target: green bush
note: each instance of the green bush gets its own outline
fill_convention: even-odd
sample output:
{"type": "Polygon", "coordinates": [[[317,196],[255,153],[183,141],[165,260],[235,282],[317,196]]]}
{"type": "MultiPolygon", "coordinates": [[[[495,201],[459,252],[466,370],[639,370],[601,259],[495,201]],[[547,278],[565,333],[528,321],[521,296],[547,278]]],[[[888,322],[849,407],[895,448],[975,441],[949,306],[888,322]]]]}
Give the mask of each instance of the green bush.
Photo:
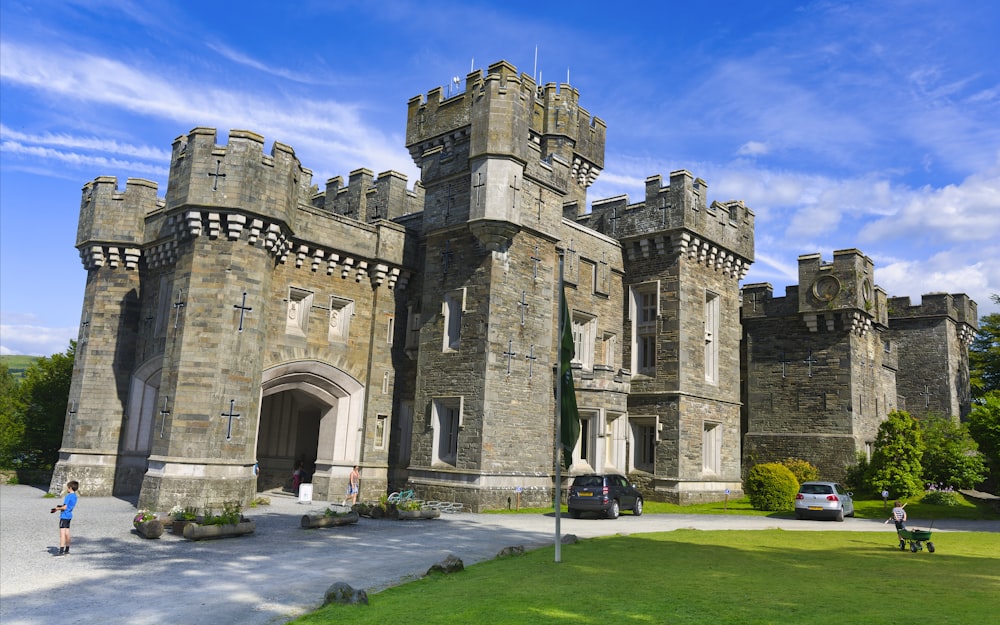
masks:
{"type": "Polygon", "coordinates": [[[920,503],[935,505],[953,507],[959,506],[961,503],[957,494],[952,491],[942,491],[937,490],[928,492],[922,499],[920,503]]]}
{"type": "Polygon", "coordinates": [[[790,510],[793,506],[795,496],[799,486],[795,476],[789,468],[779,463],[767,463],[754,466],[749,472],[745,487],[748,496],[752,507],[757,510],[772,511],[790,510]]]}
{"type": "Polygon", "coordinates": [[[819,480],[819,472],[817,468],[806,460],[795,458],[788,458],[780,462],[780,463],[789,469],[795,477],[799,485],[805,482],[819,480]]]}

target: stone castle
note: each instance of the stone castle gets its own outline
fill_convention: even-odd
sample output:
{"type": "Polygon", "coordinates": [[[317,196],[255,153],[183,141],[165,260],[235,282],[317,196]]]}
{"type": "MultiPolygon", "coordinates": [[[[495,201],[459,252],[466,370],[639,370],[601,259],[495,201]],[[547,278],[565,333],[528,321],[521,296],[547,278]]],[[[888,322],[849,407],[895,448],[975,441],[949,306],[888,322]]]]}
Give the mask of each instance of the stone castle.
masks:
{"type": "Polygon", "coordinates": [[[269,154],[260,135],[237,129],[219,146],[214,129],[197,128],[174,141],[166,196],[160,199],[156,183],[130,178],[121,192],[115,178],[100,177],[84,186],[77,242],[88,277],[64,438],[52,485],[74,478],[89,495],[138,494],[140,507],[215,506],[284,485],[298,462],[308,466],[316,499],[340,501],[353,465],[362,467],[362,498],[375,498],[389,488],[413,487],[422,498],[460,501],[473,510],[504,507],[517,492],[523,505],[551,505],[557,425],[554,397],[560,275],[565,285],[576,349],[573,371],[582,432],[568,475],[597,471],[625,472],[651,498],[684,503],[739,495],[746,463],[791,456],[808,459],[835,478],[872,442],[879,421],[895,407],[960,416],[969,408],[967,346],[976,327],[976,304],[963,295],[927,295],[919,307],[876,288],[872,261],[856,250],[836,251],[831,265],[817,255],[799,257],[801,285],[776,298],[768,284],[738,286],[754,259],[754,213],[739,201],[707,202],[707,183],[684,170],[647,178],[641,203],[623,196],[587,203],[586,191],[604,167],[605,123],[580,106],[578,92],[569,85],[539,84],[503,61],[467,75],[465,91],[445,98],[440,87],[408,101],[406,144],[422,176],[413,186],[398,172],[359,169],[318,189],[290,146],[275,142],[269,154]]]}

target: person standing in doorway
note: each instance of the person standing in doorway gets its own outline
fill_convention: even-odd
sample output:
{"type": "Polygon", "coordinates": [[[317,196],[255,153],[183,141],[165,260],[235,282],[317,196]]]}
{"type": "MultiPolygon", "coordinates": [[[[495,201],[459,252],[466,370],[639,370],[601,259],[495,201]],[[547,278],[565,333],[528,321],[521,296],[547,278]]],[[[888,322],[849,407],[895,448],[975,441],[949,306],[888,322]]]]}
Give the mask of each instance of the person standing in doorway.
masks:
{"type": "Polygon", "coordinates": [[[78,496],[77,492],[79,485],[78,481],[72,480],[67,483],[66,488],[68,492],[65,497],[63,503],[51,509],[51,514],[60,511],[59,522],[60,533],[59,542],[59,556],[70,554],[70,544],[71,540],[70,531],[70,524],[73,517],[73,512],[78,500],[78,496]]]}
{"type": "Polygon", "coordinates": [[[347,494],[351,506],[356,505],[359,492],[360,477],[359,466],[355,465],[350,473],[347,494]]]}

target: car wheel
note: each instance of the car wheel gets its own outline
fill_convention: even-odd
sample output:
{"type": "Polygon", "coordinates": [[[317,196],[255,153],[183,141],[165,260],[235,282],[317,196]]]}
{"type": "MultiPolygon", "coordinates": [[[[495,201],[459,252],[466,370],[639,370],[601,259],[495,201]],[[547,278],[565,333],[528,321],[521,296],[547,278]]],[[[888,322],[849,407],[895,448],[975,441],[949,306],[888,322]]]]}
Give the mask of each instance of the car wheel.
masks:
{"type": "Polygon", "coordinates": [[[839,522],[843,522],[844,520],[844,514],[843,509],[841,509],[836,512],[835,520],[839,522]]]}
{"type": "Polygon", "coordinates": [[[643,501],[641,497],[637,497],[634,504],[632,511],[634,516],[641,516],[643,509],[643,501]]]}
{"type": "Polygon", "coordinates": [[[574,519],[579,519],[581,516],[581,511],[579,510],[573,509],[569,509],[569,515],[574,519]]]}
{"type": "Polygon", "coordinates": [[[933,543],[931,542],[927,542],[926,545],[927,545],[927,549],[929,553],[933,553],[935,552],[935,548],[933,543]]]}
{"type": "Polygon", "coordinates": [[[607,512],[607,517],[611,519],[617,519],[620,514],[620,509],[619,504],[617,500],[612,500],[609,505],[607,512]]]}

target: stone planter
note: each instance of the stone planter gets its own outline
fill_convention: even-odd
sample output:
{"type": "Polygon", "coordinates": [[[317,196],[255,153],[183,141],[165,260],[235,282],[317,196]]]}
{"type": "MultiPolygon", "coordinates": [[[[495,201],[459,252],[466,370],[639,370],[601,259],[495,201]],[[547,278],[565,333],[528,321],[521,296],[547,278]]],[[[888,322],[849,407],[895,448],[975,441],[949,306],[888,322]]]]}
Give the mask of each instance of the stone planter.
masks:
{"type": "Polygon", "coordinates": [[[400,520],[408,520],[431,519],[439,518],[441,513],[438,509],[427,508],[429,509],[413,510],[397,510],[397,518],[400,520]]]}
{"type": "Polygon", "coordinates": [[[324,514],[307,514],[302,516],[301,521],[301,528],[308,529],[340,526],[357,523],[360,517],[358,513],[354,511],[344,514],[328,516],[324,514]]]}
{"type": "Polygon", "coordinates": [[[171,533],[175,535],[182,536],[184,531],[184,528],[188,525],[195,522],[194,520],[174,520],[171,524],[171,533]]]}
{"type": "Polygon", "coordinates": [[[145,538],[152,539],[158,538],[164,533],[164,526],[162,522],[156,519],[147,521],[134,524],[136,531],[145,538]]]}
{"type": "Polygon", "coordinates": [[[203,525],[193,522],[188,524],[183,530],[183,537],[190,540],[199,540],[241,536],[255,532],[255,522],[252,520],[244,520],[237,524],[221,525],[203,525]]]}

